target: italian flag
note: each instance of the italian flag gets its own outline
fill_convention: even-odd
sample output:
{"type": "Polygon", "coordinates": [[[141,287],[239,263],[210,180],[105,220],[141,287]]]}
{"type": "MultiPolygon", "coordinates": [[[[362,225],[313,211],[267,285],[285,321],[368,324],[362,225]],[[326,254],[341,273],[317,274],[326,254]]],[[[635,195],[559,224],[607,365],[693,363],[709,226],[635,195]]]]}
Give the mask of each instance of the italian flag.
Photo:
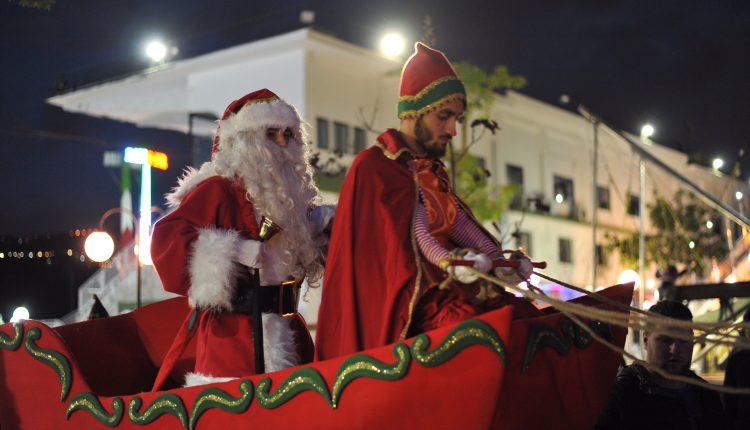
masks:
{"type": "Polygon", "coordinates": [[[120,217],[121,222],[120,229],[120,247],[122,248],[129,244],[134,239],[134,231],[133,218],[130,214],[134,214],[132,204],[131,184],[130,173],[130,168],[128,163],[123,163],[121,167],[121,192],[122,190],[120,206],[123,212],[120,217]]]}

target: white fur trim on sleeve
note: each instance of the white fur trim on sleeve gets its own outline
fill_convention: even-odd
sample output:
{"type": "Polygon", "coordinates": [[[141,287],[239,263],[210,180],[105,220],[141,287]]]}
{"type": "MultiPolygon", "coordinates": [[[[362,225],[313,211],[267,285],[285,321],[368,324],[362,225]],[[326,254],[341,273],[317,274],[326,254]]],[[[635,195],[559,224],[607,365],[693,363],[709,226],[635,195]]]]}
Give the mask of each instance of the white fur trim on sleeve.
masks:
{"type": "Polygon", "coordinates": [[[194,243],[189,263],[189,269],[191,284],[188,294],[191,305],[210,310],[230,310],[230,302],[236,287],[236,280],[241,267],[235,262],[238,244],[241,239],[237,231],[211,228],[200,229],[198,238],[194,243]]]}
{"type": "Polygon", "coordinates": [[[300,359],[296,349],[295,334],[291,328],[291,320],[278,314],[270,313],[262,313],[263,325],[263,334],[265,372],[269,373],[295,366],[300,364],[300,359]]]}

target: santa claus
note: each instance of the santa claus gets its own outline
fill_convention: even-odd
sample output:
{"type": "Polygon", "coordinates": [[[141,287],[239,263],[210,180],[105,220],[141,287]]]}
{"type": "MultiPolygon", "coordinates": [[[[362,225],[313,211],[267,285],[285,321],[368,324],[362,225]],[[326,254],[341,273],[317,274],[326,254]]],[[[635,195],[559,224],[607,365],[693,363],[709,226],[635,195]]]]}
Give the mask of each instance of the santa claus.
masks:
{"type": "Polygon", "coordinates": [[[220,120],[214,141],[212,161],[205,163],[197,170],[189,168],[167,199],[173,211],[154,225],[151,250],[154,265],[166,291],[187,296],[194,311],[192,317],[187,319],[163,365],[154,388],[158,389],[189,339],[197,337],[195,370],[186,376],[186,385],[216,382],[256,373],[253,325],[260,321],[253,318],[254,308],[262,311],[264,371],[273,371],[308,362],[312,359],[312,342],[304,322],[296,310],[299,286],[304,279],[314,286],[322,276],[324,237],[321,233],[334,215],[331,206],[319,205],[318,191],[312,179],[312,169],[307,160],[309,146],[297,110],[266,88],[249,94],[231,103],[220,120]],[[261,236],[262,224],[271,222],[281,229],[269,239],[261,236]],[[259,270],[259,287],[253,284],[253,272],[259,270]]]}

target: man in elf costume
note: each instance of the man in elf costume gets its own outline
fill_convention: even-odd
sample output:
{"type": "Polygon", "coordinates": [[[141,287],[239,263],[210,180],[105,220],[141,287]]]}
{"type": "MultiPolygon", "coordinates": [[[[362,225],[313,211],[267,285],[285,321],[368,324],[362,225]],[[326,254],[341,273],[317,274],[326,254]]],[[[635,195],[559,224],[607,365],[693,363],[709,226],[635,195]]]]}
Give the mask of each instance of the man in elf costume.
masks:
{"type": "Polygon", "coordinates": [[[531,275],[531,262],[521,254],[515,256],[520,262],[519,269],[493,269],[493,260],[504,259],[501,246],[472,215],[471,211],[452,189],[440,157],[444,155],[466,108],[466,93],[463,84],[443,53],[417,42],[414,54],[407,60],[401,75],[398,115],[401,121],[399,129],[388,129],[378,137],[376,143],[356,157],[345,179],[340,196],[328,254],[316,340],[316,358],[325,359],[391,343],[440,326],[454,323],[508,304],[515,304],[515,316],[529,316],[539,314],[533,305],[478,279],[466,266],[449,266],[449,260],[470,260],[477,271],[494,274],[515,283],[531,275]]]}
{"type": "Polygon", "coordinates": [[[321,233],[332,216],[331,207],[316,205],[318,194],[307,158],[308,145],[297,110],[266,88],[249,94],[231,103],[220,120],[214,141],[212,161],[205,163],[197,170],[190,168],[167,197],[168,203],[176,209],[154,225],[151,252],[154,264],[165,290],[187,296],[194,311],[180,332],[153,389],[158,389],[170,367],[193,335],[197,338],[195,369],[186,376],[186,385],[216,382],[256,373],[253,325],[253,299],[262,313],[264,371],[273,371],[312,361],[312,342],[304,322],[296,310],[298,287],[305,277],[313,284],[319,280],[323,272],[321,251],[325,241],[321,233]],[[265,241],[260,240],[263,220],[271,220],[281,230],[265,241]],[[255,292],[250,269],[259,269],[260,293],[255,292]]]}

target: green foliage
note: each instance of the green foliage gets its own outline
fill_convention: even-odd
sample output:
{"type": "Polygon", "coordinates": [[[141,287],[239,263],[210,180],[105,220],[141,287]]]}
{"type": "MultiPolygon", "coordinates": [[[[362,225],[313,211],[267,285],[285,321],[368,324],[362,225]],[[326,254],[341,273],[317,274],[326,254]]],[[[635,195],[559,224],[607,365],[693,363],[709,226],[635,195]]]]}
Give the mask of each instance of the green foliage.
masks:
{"type": "MultiPolygon", "coordinates": [[[[34,8],[41,9],[49,11],[55,4],[57,0],[17,0],[18,4],[23,7],[34,8]]],[[[8,0],[12,2],[14,0],[8,0]]]]}
{"type": "Polygon", "coordinates": [[[483,221],[498,220],[502,217],[502,213],[510,204],[515,196],[521,190],[518,185],[509,185],[491,186],[488,180],[490,172],[482,166],[479,158],[467,153],[459,161],[457,167],[455,186],[456,191],[473,211],[476,218],[483,221]]]}
{"type": "MultiPolygon", "coordinates": [[[[671,264],[690,264],[701,276],[709,269],[711,257],[722,258],[728,251],[723,235],[719,232],[718,221],[713,219],[711,210],[696,199],[694,195],[678,190],[671,203],[659,195],[655,202],[647,204],[648,215],[654,232],[645,236],[646,263],[654,263],[659,267],[664,268],[671,264]],[[710,219],[715,225],[708,229],[707,223],[710,219]],[[691,250],[689,245],[692,240],[694,246],[691,250]]],[[[638,232],[621,236],[608,235],[606,248],[619,250],[621,259],[627,265],[638,265],[638,232]]]]}
{"type": "Polygon", "coordinates": [[[468,105],[465,117],[487,117],[493,102],[495,93],[507,89],[520,89],[527,85],[527,81],[524,76],[510,74],[507,67],[502,65],[496,65],[492,73],[488,73],[478,66],[467,62],[458,62],[453,65],[459,77],[463,82],[467,92],[468,105]]]}
{"type": "Polygon", "coordinates": [[[509,74],[507,66],[497,65],[490,74],[476,65],[466,62],[453,63],[459,77],[463,82],[466,89],[468,102],[461,133],[462,139],[461,148],[456,157],[452,157],[449,169],[452,173],[454,186],[458,195],[472,208],[476,217],[483,221],[500,219],[503,210],[509,206],[514,197],[520,190],[517,185],[491,186],[488,181],[489,172],[480,162],[479,158],[469,154],[469,150],[479,139],[484,131],[489,131],[494,135],[499,128],[497,122],[489,118],[491,108],[494,102],[496,92],[508,89],[519,89],[525,86],[527,82],[523,76],[509,74]],[[469,133],[469,124],[471,128],[471,140],[467,142],[469,133]],[[478,126],[482,130],[478,135],[474,134],[478,126]]]}

